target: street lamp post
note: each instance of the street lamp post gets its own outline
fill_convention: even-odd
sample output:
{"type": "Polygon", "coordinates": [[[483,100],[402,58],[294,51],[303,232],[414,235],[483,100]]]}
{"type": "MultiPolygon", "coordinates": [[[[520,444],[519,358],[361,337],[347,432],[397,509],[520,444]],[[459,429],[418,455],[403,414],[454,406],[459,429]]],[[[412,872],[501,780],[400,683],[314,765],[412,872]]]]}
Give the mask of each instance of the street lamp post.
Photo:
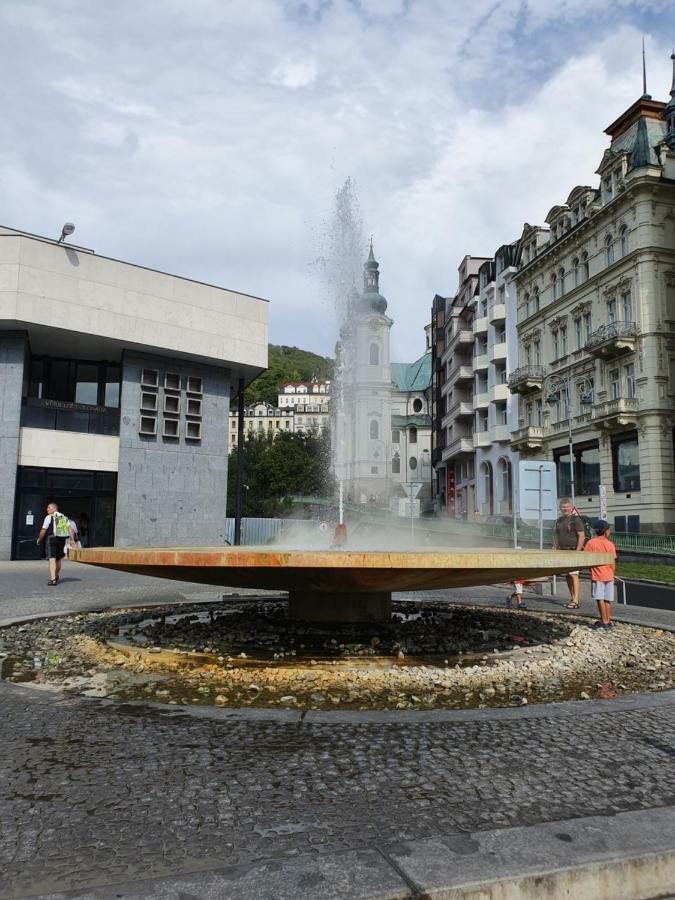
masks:
{"type": "MultiPolygon", "coordinates": [[[[573,507],[576,507],[574,462],[574,451],[572,425],[571,390],[572,376],[567,375],[551,375],[548,379],[548,388],[550,392],[546,399],[550,406],[557,405],[560,393],[564,393],[565,403],[565,412],[567,420],[568,434],[570,497],[573,507]]],[[[593,380],[586,376],[578,383],[580,398],[581,406],[590,406],[593,401],[593,380]]]]}

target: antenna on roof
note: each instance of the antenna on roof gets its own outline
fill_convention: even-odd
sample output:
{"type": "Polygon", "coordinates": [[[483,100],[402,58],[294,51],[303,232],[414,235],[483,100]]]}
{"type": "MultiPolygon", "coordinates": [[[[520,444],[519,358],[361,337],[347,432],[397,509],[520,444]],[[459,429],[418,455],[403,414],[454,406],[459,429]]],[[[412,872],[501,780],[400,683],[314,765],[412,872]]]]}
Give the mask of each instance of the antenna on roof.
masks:
{"type": "Polygon", "coordinates": [[[645,45],[644,35],[642,41],[642,63],[643,85],[643,91],[642,98],[647,99],[651,99],[651,97],[647,91],[646,66],[645,45]]]}

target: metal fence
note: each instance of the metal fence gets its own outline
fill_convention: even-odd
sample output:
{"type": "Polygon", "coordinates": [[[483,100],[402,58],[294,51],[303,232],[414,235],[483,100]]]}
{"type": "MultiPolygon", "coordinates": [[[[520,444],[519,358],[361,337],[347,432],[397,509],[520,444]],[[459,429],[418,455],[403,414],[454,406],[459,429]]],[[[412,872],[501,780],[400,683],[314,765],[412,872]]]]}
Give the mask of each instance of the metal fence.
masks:
{"type": "MultiPolygon", "coordinates": [[[[277,540],[286,533],[293,532],[293,534],[316,534],[318,522],[312,520],[267,518],[242,518],[241,539],[242,545],[261,546],[277,540]]],[[[225,543],[234,544],[234,529],[235,521],[233,517],[226,519],[225,530],[225,543]]]]}

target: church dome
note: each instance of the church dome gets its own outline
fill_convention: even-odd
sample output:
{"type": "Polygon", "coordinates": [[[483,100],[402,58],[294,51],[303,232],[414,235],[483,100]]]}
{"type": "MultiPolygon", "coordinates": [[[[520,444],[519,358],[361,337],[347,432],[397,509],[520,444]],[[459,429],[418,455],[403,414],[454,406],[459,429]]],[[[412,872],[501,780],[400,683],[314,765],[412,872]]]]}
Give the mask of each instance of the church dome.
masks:
{"type": "Polygon", "coordinates": [[[387,308],[387,301],[385,297],[379,293],[379,264],[374,257],[373,244],[371,239],[368,257],[364,265],[364,289],[361,298],[361,304],[366,310],[384,314],[387,308]]]}

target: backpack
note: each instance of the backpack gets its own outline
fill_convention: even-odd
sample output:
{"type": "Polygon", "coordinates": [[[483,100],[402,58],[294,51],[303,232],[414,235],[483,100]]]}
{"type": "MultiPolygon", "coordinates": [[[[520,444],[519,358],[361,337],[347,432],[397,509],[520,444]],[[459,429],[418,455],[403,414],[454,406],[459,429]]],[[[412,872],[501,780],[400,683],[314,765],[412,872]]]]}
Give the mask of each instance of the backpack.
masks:
{"type": "Polygon", "coordinates": [[[596,536],[592,528],[591,523],[591,519],[586,515],[578,515],[581,520],[584,528],[585,542],[596,536]]]}
{"type": "Polygon", "coordinates": [[[55,537],[68,537],[69,533],[68,529],[69,527],[68,518],[60,512],[56,512],[53,517],[53,532],[55,537]]]}

